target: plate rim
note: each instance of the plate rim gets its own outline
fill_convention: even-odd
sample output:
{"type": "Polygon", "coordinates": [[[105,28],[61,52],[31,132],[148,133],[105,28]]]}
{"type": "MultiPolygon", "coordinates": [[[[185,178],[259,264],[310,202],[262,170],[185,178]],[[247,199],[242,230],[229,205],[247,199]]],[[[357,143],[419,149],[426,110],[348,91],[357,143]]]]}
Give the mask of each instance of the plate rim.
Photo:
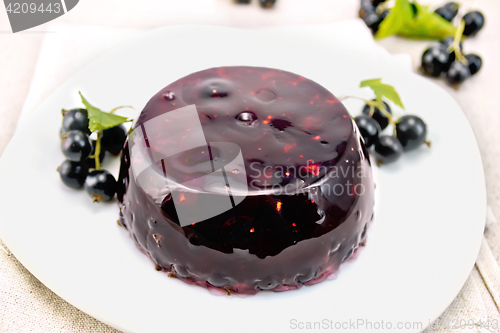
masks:
{"type": "MultiPolygon", "coordinates": [[[[200,29],[212,28],[226,30],[234,30],[245,31],[245,33],[262,34],[262,32],[250,31],[245,29],[224,27],[216,27],[208,25],[182,25],[180,26],[159,28],[154,30],[142,33],[127,40],[90,63],[74,75],[68,81],[79,76],[82,72],[86,72],[90,68],[100,59],[110,54],[113,54],[118,49],[124,45],[130,45],[144,36],[144,34],[153,34],[160,33],[171,30],[173,28],[186,27],[200,29]]],[[[39,105],[26,117],[26,121],[30,122],[32,119],[34,114],[39,113],[41,109],[44,109],[44,105],[50,104],[50,100],[59,94],[62,89],[63,91],[67,81],[59,87],[46,99],[39,105]]],[[[486,215],[486,190],[482,161],[479,157],[478,161],[481,167],[482,183],[482,193],[484,205],[484,216],[482,216],[482,229],[484,229],[484,223],[486,215]]],[[[119,327],[116,322],[112,322],[100,315],[90,314],[91,312],[87,311],[72,302],[69,302],[74,306],[107,324],[113,327],[119,327]]],[[[446,91],[433,82],[423,78],[412,72],[409,72],[404,75],[409,75],[422,80],[426,84],[432,84],[436,90],[437,89],[449,96],[446,91]]],[[[12,142],[17,142],[18,131],[17,129],[11,141],[6,148],[4,153],[11,149],[12,142]]],[[[475,145],[475,149],[479,155],[479,150],[477,142],[469,122],[466,121],[470,131],[472,132],[475,145]]],[[[4,242],[10,249],[11,247],[16,248],[16,246],[11,243],[9,238],[4,242]]],[[[24,265],[24,261],[22,256],[18,260],[31,272],[29,267],[24,265]]],[[[478,256],[480,245],[479,241],[477,248],[477,253],[475,253],[474,258],[478,256]]],[[[461,283],[462,287],[468,277],[466,276],[461,283]]],[[[41,280],[39,280],[46,286],[51,284],[41,280]]],[[[27,126],[24,121],[23,123],[19,124],[19,127],[27,126]]],[[[462,109],[457,105],[465,119],[462,109]]],[[[473,269],[474,262],[469,271],[473,269]]],[[[32,273],[34,275],[38,278],[39,274],[36,275],[32,273]]],[[[3,158],[2,161],[5,162],[5,158],[3,158]]],[[[13,254],[17,256],[14,250],[13,254]]],[[[50,286],[49,289],[54,290],[50,286]]],[[[57,295],[61,295],[58,291],[57,295]]]]}

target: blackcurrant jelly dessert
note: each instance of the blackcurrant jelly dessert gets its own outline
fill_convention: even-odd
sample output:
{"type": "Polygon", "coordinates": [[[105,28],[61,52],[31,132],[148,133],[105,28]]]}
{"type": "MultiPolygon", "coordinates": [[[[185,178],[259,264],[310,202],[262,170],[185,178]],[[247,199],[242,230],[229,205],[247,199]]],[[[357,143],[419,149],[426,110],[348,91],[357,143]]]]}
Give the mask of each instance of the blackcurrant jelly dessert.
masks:
{"type": "Polygon", "coordinates": [[[367,227],[373,218],[374,186],[368,153],[355,124],[342,103],[324,87],[299,75],[276,69],[240,66],[212,68],[191,74],[170,84],[151,98],[134,125],[122,155],[117,194],[120,204],[120,222],[128,230],[140,249],[152,259],[156,267],[186,282],[229,292],[252,294],[260,290],[285,291],[320,282],[336,271],[365,241],[367,227]]]}

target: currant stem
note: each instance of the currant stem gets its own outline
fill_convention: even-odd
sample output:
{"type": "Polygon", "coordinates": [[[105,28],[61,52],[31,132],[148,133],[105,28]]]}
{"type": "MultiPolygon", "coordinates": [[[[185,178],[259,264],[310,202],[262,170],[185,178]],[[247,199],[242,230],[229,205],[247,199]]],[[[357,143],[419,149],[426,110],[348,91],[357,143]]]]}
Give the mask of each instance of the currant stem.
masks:
{"type": "Polygon", "coordinates": [[[344,100],[348,98],[352,98],[364,101],[370,108],[370,111],[369,116],[372,117],[375,111],[375,108],[378,108],[382,114],[387,117],[390,124],[393,125],[393,126],[395,130],[395,122],[393,119],[392,114],[387,111],[384,103],[374,100],[368,100],[360,97],[347,95],[348,96],[343,96],[339,98],[340,101],[344,100]]]}
{"type": "Polygon", "coordinates": [[[458,25],[455,33],[454,38],[452,45],[448,48],[452,50],[448,50],[454,52],[456,56],[456,59],[463,63],[463,64],[468,65],[468,62],[460,48],[460,44],[463,34],[465,27],[465,21],[461,20],[458,25]]]}
{"type": "Polygon", "coordinates": [[[353,98],[356,99],[361,100],[368,104],[369,100],[367,100],[363,98],[355,96],[347,95],[345,96],[343,96],[339,97],[340,102],[341,101],[349,98],[353,98]]]}
{"type": "Polygon", "coordinates": [[[130,108],[134,110],[135,110],[135,108],[131,106],[121,106],[117,107],[108,112],[111,114],[112,114],[119,109],[126,108],[130,108]]]}
{"type": "Polygon", "coordinates": [[[381,2],[376,8],[375,12],[380,15],[385,11],[391,9],[394,5],[387,2],[381,2]]]}
{"type": "Polygon", "coordinates": [[[100,170],[101,169],[100,158],[99,159],[101,148],[101,143],[102,131],[97,131],[97,137],[95,151],[94,155],[95,163],[95,168],[96,170],[100,170]]]}
{"type": "Polygon", "coordinates": [[[384,103],[383,102],[371,101],[370,102],[376,107],[388,118],[390,124],[394,125],[395,123],[395,122],[392,117],[392,114],[387,111],[384,103]]]}
{"type": "Polygon", "coordinates": [[[373,115],[375,111],[375,107],[372,105],[370,105],[370,108],[369,117],[373,117],[373,115]]]}
{"type": "MultiPolygon", "coordinates": [[[[348,98],[352,98],[364,101],[366,104],[370,106],[370,110],[372,110],[372,107],[375,107],[379,109],[385,116],[389,118],[392,123],[392,115],[386,110],[385,105],[383,102],[379,102],[375,100],[368,100],[360,97],[347,95],[348,96],[343,96],[339,98],[341,101],[346,99],[348,98]]],[[[370,116],[372,115],[371,112],[373,111],[370,111],[370,116]]]]}

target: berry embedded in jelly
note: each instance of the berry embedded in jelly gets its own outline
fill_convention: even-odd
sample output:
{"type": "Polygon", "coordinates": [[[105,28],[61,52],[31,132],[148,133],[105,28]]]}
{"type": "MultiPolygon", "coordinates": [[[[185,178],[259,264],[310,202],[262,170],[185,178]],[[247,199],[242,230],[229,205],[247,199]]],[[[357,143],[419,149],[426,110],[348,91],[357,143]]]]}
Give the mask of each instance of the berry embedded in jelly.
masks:
{"type": "Polygon", "coordinates": [[[213,68],[191,74],[172,83],[153,96],[140,115],[123,151],[117,193],[120,204],[120,219],[142,250],[147,253],[158,267],[186,282],[233,292],[250,294],[262,290],[284,291],[319,282],[337,270],[342,262],[348,259],[365,240],[367,227],[373,217],[374,185],[366,148],[348,112],[336,97],[320,85],[299,75],[276,69],[242,66],[213,68]]]}

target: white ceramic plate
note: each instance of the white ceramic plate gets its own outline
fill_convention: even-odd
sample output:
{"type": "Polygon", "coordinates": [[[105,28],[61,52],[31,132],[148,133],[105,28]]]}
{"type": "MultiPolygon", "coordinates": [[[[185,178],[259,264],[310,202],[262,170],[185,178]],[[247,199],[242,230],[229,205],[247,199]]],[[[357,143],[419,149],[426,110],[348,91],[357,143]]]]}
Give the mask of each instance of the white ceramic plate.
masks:
{"type": "MultiPolygon", "coordinates": [[[[185,26],[161,29],[140,36],[98,59],[63,85],[22,124],[0,160],[0,237],[20,261],[44,284],[79,309],[118,329],[136,332],[157,332],[171,330],[234,332],[271,332],[294,331],[294,327],[311,322],[353,328],[345,323],[369,321],[374,325],[423,323],[407,331],[418,331],[441,314],[457,294],[471,271],[479,249],[484,225],[486,201],[482,165],[473,133],[457,103],[439,87],[421,77],[392,67],[390,62],[376,61],[340,45],[334,49],[294,38],[226,28],[185,26]],[[295,291],[280,293],[267,292],[246,298],[216,296],[199,287],[190,286],[155,271],[149,259],[137,250],[124,230],[117,226],[118,209],[116,204],[92,204],[85,192],[66,188],[60,181],[56,169],[63,159],[59,146],[60,109],[80,105],[77,93],[80,89],[92,103],[104,109],[122,105],[133,105],[140,111],[150,97],[167,84],[191,72],[220,65],[248,65],[274,67],[298,73],[316,81],[337,95],[352,93],[363,79],[380,77],[397,87],[409,113],[419,114],[427,122],[433,146],[407,154],[397,163],[383,167],[378,172],[377,217],[369,236],[368,244],[356,261],[343,266],[337,279],[295,291]]],[[[360,105],[350,101],[347,105],[353,113],[359,113],[360,105]]],[[[118,162],[107,164],[116,174],[118,162]]],[[[358,326],[362,331],[370,326],[358,326]]]]}

